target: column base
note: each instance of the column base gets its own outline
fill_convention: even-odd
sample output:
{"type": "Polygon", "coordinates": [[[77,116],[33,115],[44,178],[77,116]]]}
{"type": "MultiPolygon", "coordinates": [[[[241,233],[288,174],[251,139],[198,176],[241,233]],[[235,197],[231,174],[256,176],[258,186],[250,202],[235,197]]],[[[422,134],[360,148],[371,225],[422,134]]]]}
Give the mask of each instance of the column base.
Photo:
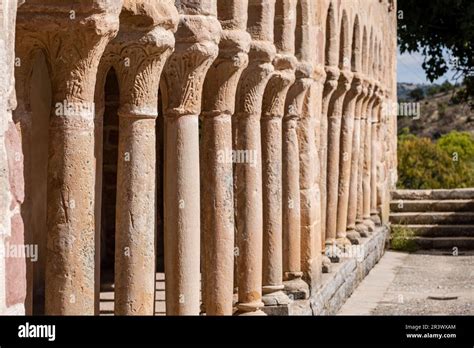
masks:
{"type": "Polygon", "coordinates": [[[336,246],[343,251],[344,251],[349,247],[352,245],[351,241],[346,237],[337,238],[336,241],[336,246]]]}
{"type": "Polygon", "coordinates": [[[370,218],[374,223],[374,224],[378,226],[381,225],[381,220],[379,215],[377,214],[379,213],[373,213],[370,218]]]}
{"type": "Polygon", "coordinates": [[[288,305],[290,301],[290,299],[285,292],[283,292],[284,288],[284,286],[282,286],[282,290],[279,291],[266,294],[262,297],[262,302],[263,302],[265,306],[269,306],[288,305]]]}
{"type": "Polygon", "coordinates": [[[368,231],[371,232],[373,232],[375,229],[375,223],[369,218],[371,217],[367,218],[366,217],[363,221],[363,225],[364,224],[368,227],[368,231]]]}
{"type": "Polygon", "coordinates": [[[324,253],[322,256],[322,273],[330,273],[331,271],[331,261],[324,253]]]}
{"type": "Polygon", "coordinates": [[[356,232],[358,232],[362,238],[366,238],[370,236],[369,235],[368,227],[361,222],[360,222],[358,223],[357,223],[355,228],[356,232]]]}
{"type": "Polygon", "coordinates": [[[263,286],[262,289],[263,294],[262,298],[262,302],[263,302],[265,306],[262,310],[268,315],[279,315],[272,312],[274,311],[267,312],[267,307],[271,307],[286,306],[290,303],[290,299],[283,291],[285,287],[282,283],[281,285],[269,286],[263,286]]]}
{"type": "Polygon", "coordinates": [[[261,301],[253,301],[255,302],[243,303],[237,303],[237,310],[236,315],[243,316],[248,316],[252,315],[259,316],[263,316],[267,315],[261,310],[264,306],[264,303],[261,301]]]}
{"type": "Polygon", "coordinates": [[[329,258],[332,263],[339,263],[340,261],[340,256],[341,252],[340,248],[335,244],[337,243],[331,244],[326,243],[325,255],[329,258]]]}
{"type": "Polygon", "coordinates": [[[352,230],[348,230],[346,234],[352,245],[359,245],[360,243],[361,234],[354,229],[350,229],[352,230]]]}
{"type": "Polygon", "coordinates": [[[297,278],[289,280],[283,282],[284,284],[284,290],[288,296],[290,300],[299,300],[308,299],[310,293],[308,284],[300,278],[297,278]]]}

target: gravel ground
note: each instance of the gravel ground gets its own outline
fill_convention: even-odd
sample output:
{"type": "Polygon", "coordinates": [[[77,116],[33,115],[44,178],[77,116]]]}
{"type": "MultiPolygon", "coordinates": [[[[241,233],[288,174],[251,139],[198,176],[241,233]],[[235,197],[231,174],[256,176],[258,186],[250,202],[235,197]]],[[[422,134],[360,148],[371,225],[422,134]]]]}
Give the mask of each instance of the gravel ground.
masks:
{"type": "Polygon", "coordinates": [[[396,253],[389,250],[342,308],[340,314],[349,315],[363,314],[382,315],[474,315],[474,252],[461,253],[457,256],[437,251],[410,254],[396,253]]]}

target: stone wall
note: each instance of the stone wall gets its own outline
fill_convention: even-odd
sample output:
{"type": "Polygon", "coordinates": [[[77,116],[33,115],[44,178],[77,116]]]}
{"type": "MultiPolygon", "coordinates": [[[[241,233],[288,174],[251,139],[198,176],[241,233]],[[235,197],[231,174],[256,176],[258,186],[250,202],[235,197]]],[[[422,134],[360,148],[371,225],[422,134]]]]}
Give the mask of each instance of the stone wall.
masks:
{"type": "Polygon", "coordinates": [[[24,234],[23,223],[20,213],[20,206],[24,198],[24,190],[21,141],[12,119],[12,111],[16,105],[16,101],[14,85],[14,66],[15,60],[14,50],[15,24],[17,5],[17,0],[1,0],[0,5],[0,69],[2,78],[0,82],[0,193],[0,250],[1,254],[0,263],[0,313],[9,314],[24,314],[24,304],[26,292],[26,271],[24,258],[14,256],[9,250],[16,250],[24,244],[24,234]]]}

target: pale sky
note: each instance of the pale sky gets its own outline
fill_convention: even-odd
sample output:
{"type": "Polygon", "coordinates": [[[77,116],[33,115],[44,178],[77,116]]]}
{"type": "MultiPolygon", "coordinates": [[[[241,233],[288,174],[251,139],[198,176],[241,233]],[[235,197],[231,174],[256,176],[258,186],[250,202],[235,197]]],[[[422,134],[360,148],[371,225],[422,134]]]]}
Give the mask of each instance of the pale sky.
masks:
{"type": "MultiPolygon", "coordinates": [[[[411,54],[405,53],[402,56],[398,50],[398,54],[397,81],[399,82],[425,84],[431,83],[426,79],[426,75],[422,67],[422,64],[424,60],[423,56],[419,53],[413,53],[411,54]]],[[[433,83],[441,84],[447,79],[452,83],[454,83],[453,77],[454,73],[453,71],[450,71],[433,83]]]]}

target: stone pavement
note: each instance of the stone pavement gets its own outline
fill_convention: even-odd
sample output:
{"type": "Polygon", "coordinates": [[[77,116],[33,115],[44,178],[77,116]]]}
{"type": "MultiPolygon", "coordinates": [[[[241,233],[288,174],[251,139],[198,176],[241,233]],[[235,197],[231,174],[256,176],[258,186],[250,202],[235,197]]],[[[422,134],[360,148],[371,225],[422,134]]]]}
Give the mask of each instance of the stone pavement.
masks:
{"type": "Polygon", "coordinates": [[[380,261],[363,281],[339,311],[338,315],[474,315],[474,252],[459,252],[459,256],[454,256],[446,252],[436,251],[429,252],[425,251],[411,254],[387,251],[380,261]]]}

